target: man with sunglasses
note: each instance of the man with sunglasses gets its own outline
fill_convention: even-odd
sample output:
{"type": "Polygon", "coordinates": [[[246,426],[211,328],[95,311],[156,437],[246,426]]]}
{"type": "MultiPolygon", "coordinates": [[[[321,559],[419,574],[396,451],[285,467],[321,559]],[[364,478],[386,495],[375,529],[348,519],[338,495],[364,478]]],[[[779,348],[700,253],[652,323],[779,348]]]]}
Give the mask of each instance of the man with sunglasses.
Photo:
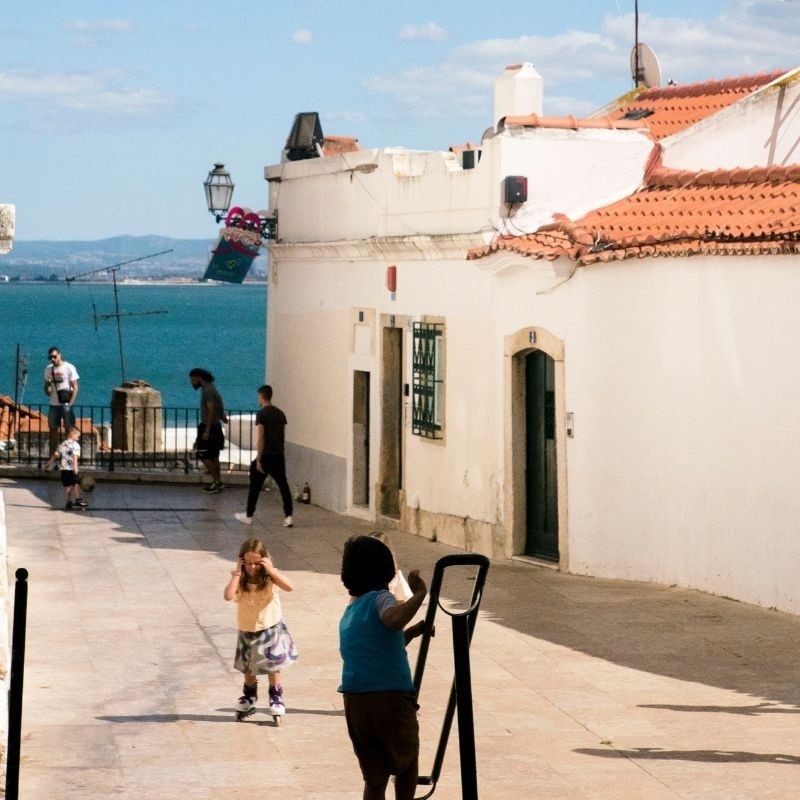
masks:
{"type": "Polygon", "coordinates": [[[44,372],[44,393],[50,397],[50,407],[48,413],[49,439],[50,456],[54,454],[59,443],[59,433],[62,423],[65,433],[75,424],[75,417],[73,407],[78,394],[78,387],[79,375],[74,365],[63,360],[60,351],[57,347],[51,347],[48,352],[49,363],[44,372]]]}

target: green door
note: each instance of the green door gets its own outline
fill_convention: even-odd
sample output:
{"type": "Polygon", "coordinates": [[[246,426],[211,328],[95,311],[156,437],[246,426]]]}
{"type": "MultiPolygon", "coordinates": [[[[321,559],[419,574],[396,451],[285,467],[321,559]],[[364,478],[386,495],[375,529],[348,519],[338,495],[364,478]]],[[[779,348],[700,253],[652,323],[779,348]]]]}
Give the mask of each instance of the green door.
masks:
{"type": "Polygon", "coordinates": [[[553,359],[541,351],[535,351],[525,357],[526,392],[526,555],[554,561],[559,560],[558,539],[557,476],[555,418],[555,371],[553,359]]]}

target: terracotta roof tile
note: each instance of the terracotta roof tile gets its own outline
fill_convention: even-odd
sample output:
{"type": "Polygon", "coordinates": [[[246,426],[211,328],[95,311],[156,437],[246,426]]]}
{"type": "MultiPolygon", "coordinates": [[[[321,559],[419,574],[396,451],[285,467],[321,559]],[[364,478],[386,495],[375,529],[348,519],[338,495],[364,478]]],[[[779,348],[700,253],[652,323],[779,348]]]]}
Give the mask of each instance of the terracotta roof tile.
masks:
{"type": "Polygon", "coordinates": [[[652,88],[630,93],[618,108],[609,115],[614,119],[619,120],[632,116],[638,112],[646,114],[642,119],[646,123],[655,139],[659,140],[682,130],[717,112],[785,75],[786,70],[778,70],[773,72],[691,84],[652,88]]]}
{"type": "Polygon", "coordinates": [[[509,116],[501,120],[501,127],[517,126],[575,130],[590,128],[625,129],[647,130],[654,139],[658,140],[678,132],[706,118],[787,74],[784,69],[771,72],[720,80],[631,91],[605,109],[595,116],[580,119],[570,115],[561,117],[549,117],[536,114],[509,116]]]}
{"type": "Polygon", "coordinates": [[[731,255],[800,253],[800,168],[800,164],[793,166],[692,172],[653,167],[647,174],[643,188],[627,198],[589,213],[575,222],[562,215],[554,215],[554,222],[530,234],[517,237],[498,237],[490,244],[470,251],[467,258],[474,259],[502,250],[536,258],[551,259],[567,257],[581,264],[650,256],[686,256],[702,254],[731,255]]]}
{"type": "Polygon", "coordinates": [[[335,136],[325,135],[322,147],[324,157],[327,156],[359,151],[358,139],[353,137],[335,136]]]}
{"type": "Polygon", "coordinates": [[[482,149],[481,145],[476,145],[468,141],[462,145],[453,145],[449,147],[449,152],[458,153],[465,151],[476,150],[480,150],[482,149]]]}
{"type": "Polygon", "coordinates": [[[649,127],[646,120],[636,119],[623,119],[619,115],[584,118],[577,118],[571,115],[560,117],[548,117],[533,113],[525,116],[508,116],[501,120],[502,127],[517,126],[575,130],[580,129],[639,129],[648,130],[649,127]]]}

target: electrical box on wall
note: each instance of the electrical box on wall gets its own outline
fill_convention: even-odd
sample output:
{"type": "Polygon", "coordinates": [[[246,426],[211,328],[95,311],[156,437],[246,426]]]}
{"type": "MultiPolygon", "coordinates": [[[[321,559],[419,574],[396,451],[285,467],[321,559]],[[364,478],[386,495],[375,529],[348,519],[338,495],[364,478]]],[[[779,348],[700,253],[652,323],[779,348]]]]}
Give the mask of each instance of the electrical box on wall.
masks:
{"type": "Polygon", "coordinates": [[[503,181],[504,203],[523,203],[527,201],[527,177],[523,176],[506,176],[503,181]]]}

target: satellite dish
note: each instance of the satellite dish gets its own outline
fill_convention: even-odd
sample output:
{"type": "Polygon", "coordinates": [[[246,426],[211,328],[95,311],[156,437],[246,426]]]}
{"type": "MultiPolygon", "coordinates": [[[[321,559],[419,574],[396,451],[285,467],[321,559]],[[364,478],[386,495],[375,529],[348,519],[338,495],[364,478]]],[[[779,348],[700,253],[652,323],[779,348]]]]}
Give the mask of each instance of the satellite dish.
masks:
{"type": "Polygon", "coordinates": [[[646,43],[637,43],[632,50],[630,63],[631,67],[632,77],[636,87],[643,86],[647,88],[658,87],[661,83],[661,71],[659,62],[653,50],[646,43]]]}

